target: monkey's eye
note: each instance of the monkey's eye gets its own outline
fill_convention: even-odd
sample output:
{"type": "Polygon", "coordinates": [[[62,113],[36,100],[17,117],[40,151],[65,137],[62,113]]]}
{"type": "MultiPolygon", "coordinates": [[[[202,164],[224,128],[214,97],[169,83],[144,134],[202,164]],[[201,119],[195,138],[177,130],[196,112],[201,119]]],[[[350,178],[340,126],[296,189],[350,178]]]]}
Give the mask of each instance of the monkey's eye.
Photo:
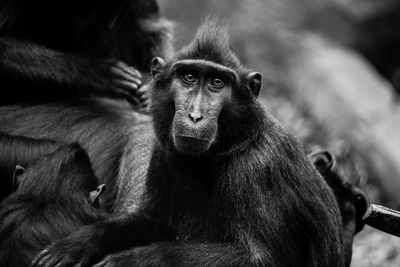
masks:
{"type": "Polygon", "coordinates": [[[188,73],[183,75],[182,76],[182,80],[186,83],[190,84],[195,83],[197,83],[197,78],[192,74],[188,73]]]}
{"type": "Polygon", "coordinates": [[[211,78],[209,82],[210,86],[216,89],[222,89],[225,85],[223,80],[218,78],[211,78]]]}

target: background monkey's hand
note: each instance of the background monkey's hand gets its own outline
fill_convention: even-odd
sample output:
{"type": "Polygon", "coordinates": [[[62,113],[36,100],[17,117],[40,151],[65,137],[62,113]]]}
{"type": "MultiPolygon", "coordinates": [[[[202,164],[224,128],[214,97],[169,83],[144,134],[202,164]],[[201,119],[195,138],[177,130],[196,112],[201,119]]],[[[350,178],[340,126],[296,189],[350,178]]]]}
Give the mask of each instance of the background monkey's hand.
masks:
{"type": "Polygon", "coordinates": [[[105,60],[100,62],[98,67],[96,69],[100,71],[99,79],[103,80],[102,84],[102,88],[98,93],[102,96],[106,96],[114,98],[124,98],[130,103],[136,106],[140,106],[144,104],[148,99],[148,95],[144,92],[147,91],[140,90],[142,85],[142,76],[140,72],[134,68],[121,61],[113,60],[105,60]]]}
{"type": "Polygon", "coordinates": [[[147,83],[142,85],[139,89],[140,101],[139,110],[145,113],[149,113],[150,112],[151,100],[151,83],[149,82],[147,83]]]}
{"type": "Polygon", "coordinates": [[[38,254],[30,266],[40,266],[45,267],[56,266],[60,267],[65,266],[87,266],[101,254],[101,244],[99,239],[102,235],[102,231],[101,227],[96,227],[96,225],[89,225],[82,228],[68,237],[60,240],[56,242],[38,254]]]}
{"type": "MultiPolygon", "coordinates": [[[[46,267],[55,266],[59,267],[68,266],[91,266],[101,260],[104,256],[130,248],[134,246],[141,246],[155,239],[159,232],[153,229],[162,229],[163,226],[152,220],[146,214],[138,213],[133,214],[126,214],[90,225],[84,226],[66,238],[57,241],[46,249],[39,253],[33,261],[31,266],[39,266],[46,267]]],[[[131,258],[131,254],[129,254],[128,260],[131,258]]]]}

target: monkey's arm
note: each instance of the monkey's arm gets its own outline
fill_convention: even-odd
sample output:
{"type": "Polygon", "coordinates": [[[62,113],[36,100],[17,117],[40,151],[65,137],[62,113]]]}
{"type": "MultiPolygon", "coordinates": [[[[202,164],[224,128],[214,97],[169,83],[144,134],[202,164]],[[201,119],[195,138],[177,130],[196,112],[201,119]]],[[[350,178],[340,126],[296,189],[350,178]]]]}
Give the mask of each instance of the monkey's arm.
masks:
{"type": "MultiPolygon", "coordinates": [[[[231,244],[209,243],[191,243],[168,242],[164,243],[157,243],[143,247],[138,247],[108,256],[93,267],[131,266],[217,266],[252,266],[250,254],[243,249],[237,247],[231,244]]],[[[269,265],[266,260],[260,261],[260,266],[277,266],[275,265],[269,265]]],[[[254,257],[254,266],[257,266],[257,261],[254,257]]]]}
{"type": "Polygon", "coordinates": [[[128,66],[124,63],[111,60],[103,61],[92,60],[86,57],[58,52],[30,42],[22,40],[0,37],[0,76],[2,80],[2,90],[0,90],[0,95],[2,99],[2,104],[38,99],[43,100],[62,98],[68,96],[105,96],[119,98],[124,98],[133,104],[137,104],[141,102],[140,95],[138,89],[141,84],[141,76],[139,72],[133,68],[128,66]]]}
{"type": "Polygon", "coordinates": [[[16,164],[26,168],[30,164],[35,161],[39,158],[47,154],[54,152],[61,144],[56,142],[52,140],[44,139],[35,139],[23,136],[17,136],[5,134],[0,132],[0,165],[2,169],[7,167],[10,169],[4,170],[10,174],[14,172],[16,164]]]}
{"type": "Polygon", "coordinates": [[[124,250],[134,246],[141,246],[148,245],[151,241],[161,238],[161,234],[165,239],[168,231],[161,226],[161,225],[154,221],[144,214],[139,213],[111,219],[95,224],[86,226],[64,239],[55,243],[38,255],[33,262],[31,266],[70,266],[82,264],[82,266],[92,265],[100,260],[106,255],[124,250]]]}

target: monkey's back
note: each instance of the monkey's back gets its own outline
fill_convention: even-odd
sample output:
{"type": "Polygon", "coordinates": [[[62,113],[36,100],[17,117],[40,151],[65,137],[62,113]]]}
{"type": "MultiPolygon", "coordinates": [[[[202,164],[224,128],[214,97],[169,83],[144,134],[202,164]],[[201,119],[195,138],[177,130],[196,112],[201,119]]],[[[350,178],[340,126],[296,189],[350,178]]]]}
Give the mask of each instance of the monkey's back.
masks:
{"type": "Polygon", "coordinates": [[[128,205],[136,206],[139,196],[132,196],[130,192],[140,193],[143,178],[147,170],[152,145],[153,135],[150,117],[136,112],[124,101],[118,101],[98,98],[100,99],[83,100],[36,105],[22,106],[6,106],[0,107],[0,131],[9,134],[26,136],[34,138],[44,138],[51,139],[64,143],[70,143],[77,142],[88,152],[94,171],[100,182],[107,185],[105,204],[108,209],[112,209],[118,194],[118,211],[129,209],[128,205]],[[137,184],[138,188],[127,189],[137,184]]]}

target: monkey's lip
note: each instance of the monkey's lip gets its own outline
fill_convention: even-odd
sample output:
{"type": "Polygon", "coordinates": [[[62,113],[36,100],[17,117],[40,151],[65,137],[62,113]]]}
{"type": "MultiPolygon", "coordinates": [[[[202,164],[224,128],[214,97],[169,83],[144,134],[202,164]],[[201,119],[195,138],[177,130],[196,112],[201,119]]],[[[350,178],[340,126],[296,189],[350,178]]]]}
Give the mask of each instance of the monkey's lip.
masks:
{"type": "Polygon", "coordinates": [[[203,137],[193,136],[195,135],[180,134],[176,134],[175,137],[189,139],[193,139],[199,141],[209,142],[209,139],[203,137]]]}
{"type": "Polygon", "coordinates": [[[207,151],[210,146],[210,140],[204,138],[200,138],[196,136],[184,135],[175,135],[174,141],[175,145],[178,150],[187,154],[197,154],[207,151]]]}

